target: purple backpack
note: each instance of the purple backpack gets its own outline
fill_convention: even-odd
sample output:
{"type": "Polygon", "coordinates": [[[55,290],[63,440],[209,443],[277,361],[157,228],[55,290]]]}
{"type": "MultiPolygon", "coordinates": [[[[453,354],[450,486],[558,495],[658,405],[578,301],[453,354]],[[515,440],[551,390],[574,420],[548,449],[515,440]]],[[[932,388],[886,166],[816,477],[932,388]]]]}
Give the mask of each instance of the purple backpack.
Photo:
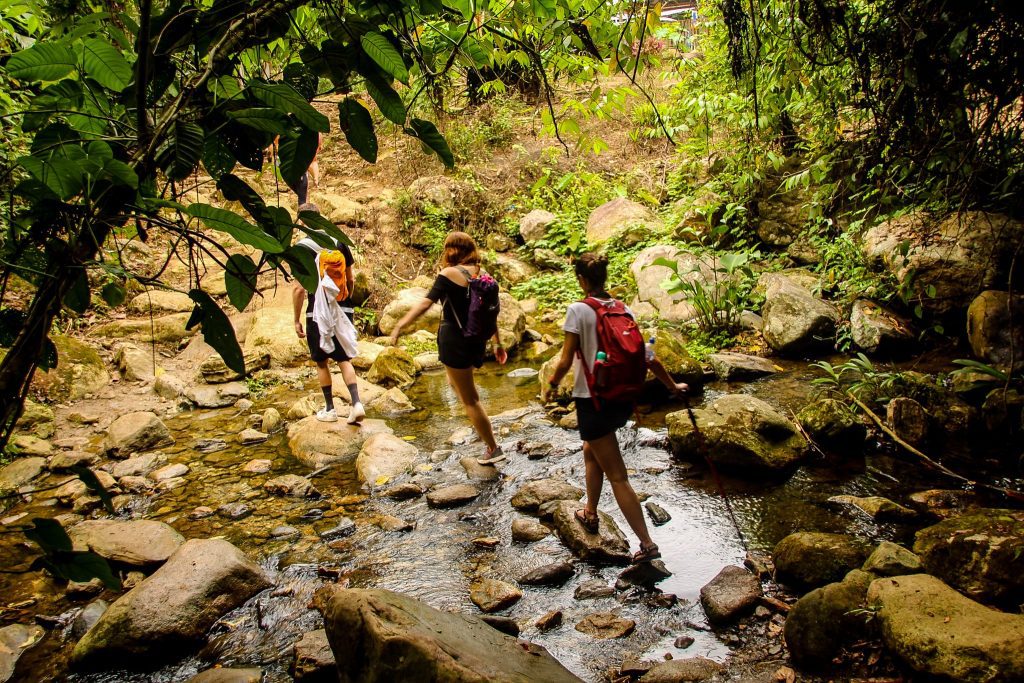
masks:
{"type": "Polygon", "coordinates": [[[494,335],[497,331],[497,321],[500,310],[499,289],[498,283],[487,272],[482,272],[476,277],[472,277],[466,269],[457,267],[468,281],[467,294],[469,301],[468,315],[464,326],[460,323],[463,336],[486,339],[494,335]]]}

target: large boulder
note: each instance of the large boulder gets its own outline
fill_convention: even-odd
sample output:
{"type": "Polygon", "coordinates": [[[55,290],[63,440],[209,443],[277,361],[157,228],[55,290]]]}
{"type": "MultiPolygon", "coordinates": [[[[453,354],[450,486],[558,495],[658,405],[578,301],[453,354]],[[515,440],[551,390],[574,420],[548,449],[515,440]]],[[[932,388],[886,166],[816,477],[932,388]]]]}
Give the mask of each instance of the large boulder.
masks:
{"type": "Polygon", "coordinates": [[[526,483],[518,489],[511,499],[511,504],[515,509],[525,512],[535,512],[546,503],[558,500],[580,500],[584,493],[582,489],[576,487],[561,479],[549,478],[526,483]]]}
{"type": "Polygon", "coordinates": [[[373,362],[365,378],[371,383],[385,387],[409,388],[415,380],[417,370],[415,362],[410,354],[402,348],[392,346],[381,351],[373,362]]]}
{"type": "Polygon", "coordinates": [[[540,646],[533,644],[521,647],[515,638],[504,634],[474,616],[441,612],[412,597],[384,590],[345,589],[336,586],[323,590],[322,598],[325,629],[338,665],[339,683],[389,683],[393,681],[446,681],[450,683],[520,683],[526,681],[544,681],[548,683],[567,683],[580,681],[540,646]]]}
{"type": "Polygon", "coordinates": [[[527,328],[526,316],[517,300],[505,291],[499,294],[500,306],[498,322],[499,337],[504,347],[510,352],[517,348],[527,328]]]}
{"type": "Polygon", "coordinates": [[[190,312],[196,304],[187,293],[164,290],[150,290],[132,298],[127,307],[132,313],[148,315],[153,314],[190,312]]]}
{"type": "Polygon", "coordinates": [[[245,371],[244,375],[227,367],[220,355],[216,353],[208,357],[199,367],[199,374],[205,382],[212,384],[227,383],[242,379],[243,376],[247,376],[261,369],[269,368],[271,361],[270,353],[249,353],[244,355],[245,371]]]}
{"type": "Polygon", "coordinates": [[[295,663],[293,668],[295,680],[301,683],[334,683],[337,679],[337,663],[329,644],[325,629],[319,629],[305,633],[295,645],[295,663]]]}
{"type": "Polygon", "coordinates": [[[96,624],[76,645],[71,656],[75,668],[91,669],[129,666],[152,668],[202,640],[211,626],[222,616],[272,584],[270,577],[233,545],[222,539],[193,539],[184,543],[161,568],[111,605],[96,624]]]}
{"type": "Polygon", "coordinates": [[[749,395],[736,394],[722,396],[707,407],[693,411],[699,430],[694,429],[687,411],[674,412],[665,417],[673,453],[677,456],[694,460],[703,458],[706,453],[719,466],[749,476],[777,475],[786,473],[799,464],[807,452],[807,444],[795,425],[765,402],[749,395]]]}
{"type": "Polygon", "coordinates": [[[543,240],[547,237],[548,230],[558,219],[556,215],[548,211],[540,209],[535,209],[524,216],[520,218],[519,226],[520,236],[527,243],[543,240]]]}
{"type": "Polygon", "coordinates": [[[866,634],[865,617],[856,612],[864,607],[867,590],[874,576],[862,570],[853,570],[840,582],[835,582],[813,590],[800,598],[788,614],[784,629],[784,637],[789,651],[795,663],[805,668],[823,668],[828,666],[843,646],[866,634]]]}
{"type": "Polygon", "coordinates": [[[678,271],[685,280],[697,282],[707,287],[713,280],[712,267],[696,256],[669,245],[658,245],[646,249],[637,255],[630,267],[637,285],[639,302],[649,303],[656,309],[660,318],[672,323],[683,323],[692,320],[696,315],[696,309],[683,293],[670,294],[661,285],[674,273],[669,267],[655,264],[658,259],[665,259],[676,262],[678,271]]]}
{"type": "Polygon", "coordinates": [[[111,561],[148,570],[154,569],[164,563],[185,541],[184,537],[167,524],[153,520],[126,520],[84,520],[67,531],[75,550],[90,550],[111,561]]]}
{"type": "Polygon", "coordinates": [[[752,611],[762,593],[762,587],[759,579],[746,569],[731,565],[725,567],[707,584],[700,589],[700,600],[710,623],[717,625],[725,625],[752,611]]]}
{"type": "MultiPolygon", "coordinates": [[[[385,306],[381,314],[378,326],[382,334],[390,335],[398,321],[414,306],[422,301],[428,292],[427,288],[417,287],[410,287],[399,291],[393,300],[385,306]]],[[[403,328],[403,334],[410,334],[419,330],[437,331],[441,318],[441,306],[433,306],[414,322],[403,328]]]]}
{"type": "Polygon", "coordinates": [[[246,334],[243,351],[246,356],[257,358],[269,356],[272,366],[290,366],[309,360],[309,350],[306,340],[298,337],[295,329],[293,309],[289,306],[266,306],[253,311],[251,326],[246,334]]]}
{"type": "Polygon", "coordinates": [[[836,399],[824,398],[807,405],[797,414],[797,421],[814,441],[825,449],[842,453],[859,453],[865,444],[867,433],[866,427],[853,410],[845,403],[836,399]]]}
{"type": "Polygon", "coordinates": [[[762,242],[771,247],[786,247],[792,244],[807,222],[811,203],[807,197],[802,196],[803,193],[791,193],[786,195],[778,196],[758,202],[758,210],[757,233],[762,242]]]}
{"type": "Polygon", "coordinates": [[[572,500],[563,500],[556,504],[553,520],[553,524],[564,545],[583,560],[601,563],[618,564],[627,564],[630,558],[628,542],[611,517],[599,510],[599,529],[597,533],[592,533],[586,530],[575,516],[575,511],[580,508],[580,504],[572,500]]]}
{"type": "Polygon", "coordinates": [[[977,603],[962,595],[935,577],[923,574],[877,579],[868,587],[867,602],[877,608],[876,614],[886,646],[915,670],[938,679],[980,683],[1024,680],[1024,616],[1000,612],[977,603]]]}
{"type": "Polygon", "coordinates": [[[1024,296],[1020,295],[1011,296],[1008,292],[990,290],[982,293],[972,301],[968,309],[967,324],[967,335],[973,354],[982,361],[1006,370],[1011,369],[1015,371],[1024,368],[1024,304],[1024,296]]]}
{"type": "Polygon", "coordinates": [[[1024,511],[1004,509],[977,509],[941,522],[917,532],[913,550],[920,558],[925,570],[953,586],[969,597],[980,602],[1016,609],[1024,600],[1024,511]]]}
{"type": "Polygon", "coordinates": [[[198,330],[198,326],[189,330],[186,326],[192,314],[188,313],[175,313],[152,318],[148,317],[131,320],[115,320],[104,324],[93,331],[98,336],[123,341],[130,341],[146,343],[155,343],[176,344],[182,340],[193,335],[198,330]]]}
{"type": "Polygon", "coordinates": [[[32,647],[42,640],[46,633],[43,628],[37,625],[10,624],[0,629],[0,683],[6,683],[13,675],[18,660],[24,652],[32,647]]]}
{"type": "Polygon", "coordinates": [[[851,535],[814,532],[797,532],[782,539],[774,548],[773,559],[776,569],[776,577],[779,582],[800,589],[808,589],[839,581],[850,571],[861,567],[871,552],[871,546],[867,541],[851,535]]]}
{"type": "Polygon", "coordinates": [[[653,231],[659,230],[662,224],[655,213],[643,205],[625,198],[619,197],[599,206],[592,211],[587,221],[586,232],[588,244],[593,247],[605,242],[615,236],[623,236],[625,245],[636,244],[653,231]]]}
{"type": "Polygon", "coordinates": [[[418,454],[416,446],[390,433],[378,433],[366,439],[361,448],[356,459],[356,469],[361,482],[372,485],[381,485],[388,480],[406,472],[414,463],[418,454]]]}
{"type": "Polygon", "coordinates": [[[899,282],[909,281],[913,300],[919,300],[926,310],[939,314],[946,314],[966,308],[974,297],[983,291],[1005,288],[1017,245],[1024,239],[1024,224],[1004,215],[975,211],[964,211],[939,219],[920,211],[882,222],[864,234],[864,250],[870,265],[888,271],[899,282]]]}
{"type": "Polygon", "coordinates": [[[103,451],[112,455],[124,458],[135,452],[140,452],[150,450],[173,443],[174,441],[167,427],[154,413],[141,411],[125,414],[114,420],[108,428],[106,438],[103,445],[103,451]]]}
{"type": "Polygon", "coordinates": [[[98,353],[90,346],[76,339],[62,335],[50,335],[57,351],[57,366],[49,371],[36,370],[32,380],[32,389],[34,393],[50,402],[67,402],[81,399],[88,395],[97,393],[109,384],[110,378],[105,365],[98,353]]]}
{"type": "Polygon", "coordinates": [[[527,281],[536,275],[537,269],[529,263],[507,254],[499,253],[485,264],[489,272],[505,287],[510,287],[527,281]]]}
{"type": "Polygon", "coordinates": [[[850,318],[850,332],[852,340],[858,347],[870,354],[883,354],[892,355],[906,350],[916,339],[909,320],[867,299],[858,299],[852,306],[850,318]]]}
{"type": "Polygon", "coordinates": [[[796,284],[791,279],[779,277],[766,290],[766,302],[761,313],[763,320],[762,335],[772,349],[782,354],[798,354],[830,346],[835,337],[839,313],[834,306],[816,297],[808,290],[796,284]]]}
{"type": "Polygon", "coordinates": [[[314,416],[309,416],[289,425],[287,434],[289,446],[294,456],[305,466],[315,470],[325,466],[354,461],[365,441],[376,433],[393,433],[383,420],[364,420],[361,426],[348,425],[342,420],[335,422],[321,422],[314,416]]]}
{"type": "MultiPolygon", "coordinates": [[[[704,372],[701,364],[692,357],[686,347],[685,341],[681,334],[666,330],[647,329],[643,332],[645,339],[655,338],[654,350],[657,358],[673,378],[686,383],[693,389],[699,389],[704,383],[704,372]]],[[[648,373],[649,378],[653,378],[653,374],[648,373]]]]}

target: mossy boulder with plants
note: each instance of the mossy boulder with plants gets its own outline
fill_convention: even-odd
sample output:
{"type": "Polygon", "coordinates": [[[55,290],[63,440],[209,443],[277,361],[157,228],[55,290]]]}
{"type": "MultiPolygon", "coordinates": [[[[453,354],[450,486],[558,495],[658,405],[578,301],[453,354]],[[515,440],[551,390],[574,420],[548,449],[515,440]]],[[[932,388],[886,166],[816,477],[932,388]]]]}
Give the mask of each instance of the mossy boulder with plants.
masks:
{"type": "Polygon", "coordinates": [[[646,329],[643,336],[648,340],[655,338],[654,348],[656,357],[675,380],[687,383],[693,390],[699,390],[704,384],[704,372],[699,362],[692,358],[687,349],[683,338],[680,334],[666,330],[646,329]]]}
{"type": "Polygon", "coordinates": [[[660,220],[652,210],[643,205],[623,197],[618,197],[599,206],[592,211],[587,221],[586,234],[588,244],[593,247],[603,244],[615,236],[628,235],[623,240],[624,245],[629,246],[643,241],[653,233],[660,231],[662,227],[660,220]]]}
{"type": "Polygon", "coordinates": [[[386,347],[374,360],[366,377],[369,382],[388,388],[393,387],[406,388],[412,385],[416,376],[416,365],[412,356],[406,350],[396,347],[386,347]]]}
{"type": "Polygon", "coordinates": [[[861,567],[872,551],[872,545],[869,541],[852,535],[815,532],[797,532],[783,538],[775,547],[772,554],[776,569],[776,579],[781,583],[800,589],[811,589],[841,580],[848,572],[861,567]]]}
{"type": "Polygon", "coordinates": [[[32,381],[32,391],[42,399],[49,402],[64,402],[78,400],[101,390],[109,384],[110,376],[101,357],[90,345],[76,339],[62,335],[52,335],[51,339],[56,347],[57,355],[57,366],[45,372],[40,369],[35,374],[32,381]]]}
{"type": "Polygon", "coordinates": [[[707,456],[719,467],[735,472],[738,476],[758,477],[786,475],[802,462],[808,451],[807,444],[795,425],[765,402],[749,395],[724,395],[707,407],[693,410],[698,429],[694,429],[687,410],[675,412],[666,416],[670,444],[675,455],[690,460],[699,460],[707,456]]]}
{"type": "Polygon", "coordinates": [[[867,433],[866,426],[849,405],[836,399],[825,398],[806,405],[797,415],[797,420],[812,439],[825,449],[846,453],[854,453],[863,448],[867,433]]]}
{"type": "Polygon", "coordinates": [[[798,600],[786,618],[784,636],[787,647],[795,663],[806,668],[827,667],[845,644],[867,635],[867,625],[863,610],[868,588],[875,577],[870,573],[854,569],[840,582],[832,583],[811,591],[798,600]]]}

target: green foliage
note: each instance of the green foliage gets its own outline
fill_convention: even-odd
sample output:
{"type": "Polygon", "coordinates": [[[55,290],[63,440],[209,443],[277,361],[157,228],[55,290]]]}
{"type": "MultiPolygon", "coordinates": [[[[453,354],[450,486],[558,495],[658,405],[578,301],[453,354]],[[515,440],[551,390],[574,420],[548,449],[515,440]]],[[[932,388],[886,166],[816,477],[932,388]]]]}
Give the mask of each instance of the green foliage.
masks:
{"type": "Polygon", "coordinates": [[[868,403],[886,404],[890,399],[908,394],[908,379],[903,373],[877,368],[868,357],[859,352],[855,357],[837,366],[825,361],[819,361],[811,365],[823,373],[823,376],[812,380],[812,384],[845,401],[847,392],[868,403]]]}
{"type": "Polygon", "coordinates": [[[536,298],[540,308],[547,310],[564,310],[571,302],[579,300],[582,296],[574,274],[571,268],[567,267],[562,272],[544,272],[522,283],[512,286],[511,293],[517,299],[536,298]]]}
{"type": "Polygon", "coordinates": [[[662,258],[656,259],[652,265],[667,267],[672,271],[663,286],[670,294],[682,293],[694,307],[696,312],[695,322],[698,328],[707,335],[719,332],[732,333],[739,328],[740,316],[743,310],[750,307],[750,297],[757,280],[750,266],[753,254],[742,252],[728,252],[700,260],[689,269],[684,271],[677,260],[662,258]]]}
{"type": "Polygon", "coordinates": [[[257,400],[265,396],[269,389],[280,384],[281,380],[277,374],[264,372],[261,371],[247,376],[244,379],[249,392],[250,397],[257,400]]]}
{"type": "Polygon", "coordinates": [[[732,347],[736,341],[735,337],[727,331],[720,329],[712,332],[708,332],[696,326],[687,326],[684,330],[684,346],[691,357],[702,363],[713,353],[732,347]]]}

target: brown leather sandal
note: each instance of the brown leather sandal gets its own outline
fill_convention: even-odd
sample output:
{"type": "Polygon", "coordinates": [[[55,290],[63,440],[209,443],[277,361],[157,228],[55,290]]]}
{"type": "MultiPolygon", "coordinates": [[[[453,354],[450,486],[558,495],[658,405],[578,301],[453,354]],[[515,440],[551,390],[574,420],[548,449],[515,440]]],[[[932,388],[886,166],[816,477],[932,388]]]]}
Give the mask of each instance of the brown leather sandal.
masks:
{"type": "Polygon", "coordinates": [[[638,564],[652,561],[653,560],[661,558],[661,554],[657,544],[653,544],[644,549],[642,544],[639,551],[632,556],[631,563],[634,564],[638,564]]]}
{"type": "Polygon", "coordinates": [[[598,533],[599,529],[599,517],[597,514],[589,515],[586,510],[581,508],[576,510],[574,514],[577,521],[590,533],[598,533]]]}

